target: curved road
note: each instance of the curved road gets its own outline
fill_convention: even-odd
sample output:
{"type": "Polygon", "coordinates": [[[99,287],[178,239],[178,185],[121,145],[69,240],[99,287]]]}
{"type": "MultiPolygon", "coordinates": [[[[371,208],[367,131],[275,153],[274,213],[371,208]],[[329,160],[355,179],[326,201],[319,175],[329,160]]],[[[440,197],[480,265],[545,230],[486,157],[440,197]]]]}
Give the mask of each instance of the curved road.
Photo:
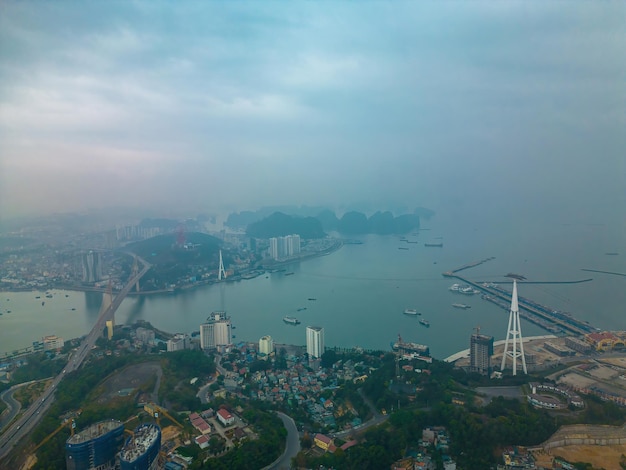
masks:
{"type": "Polygon", "coordinates": [[[17,415],[21,409],[21,403],[14,398],[13,395],[17,388],[25,384],[20,384],[10,388],[6,390],[0,394],[0,399],[7,404],[7,408],[0,417],[0,431],[4,429],[17,415]]]}
{"type": "Polygon", "coordinates": [[[295,457],[300,450],[300,442],[298,430],[293,419],[281,412],[277,411],[277,415],[279,416],[288,432],[285,451],[277,460],[268,466],[264,467],[263,470],[287,470],[291,468],[291,459],[295,457]]]}

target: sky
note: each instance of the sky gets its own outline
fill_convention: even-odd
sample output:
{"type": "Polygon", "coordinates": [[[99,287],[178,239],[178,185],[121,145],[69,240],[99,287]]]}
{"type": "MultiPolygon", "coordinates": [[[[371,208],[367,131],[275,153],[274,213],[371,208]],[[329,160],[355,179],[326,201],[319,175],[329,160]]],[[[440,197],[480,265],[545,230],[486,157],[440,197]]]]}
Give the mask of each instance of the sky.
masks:
{"type": "Polygon", "coordinates": [[[332,1],[310,2],[78,2],[8,1],[0,3],[0,218],[116,207],[159,209],[164,213],[256,208],[268,204],[326,204],[337,207],[361,201],[385,208],[400,205],[487,214],[518,210],[594,220],[626,213],[626,2],[418,2],[332,1]]]}

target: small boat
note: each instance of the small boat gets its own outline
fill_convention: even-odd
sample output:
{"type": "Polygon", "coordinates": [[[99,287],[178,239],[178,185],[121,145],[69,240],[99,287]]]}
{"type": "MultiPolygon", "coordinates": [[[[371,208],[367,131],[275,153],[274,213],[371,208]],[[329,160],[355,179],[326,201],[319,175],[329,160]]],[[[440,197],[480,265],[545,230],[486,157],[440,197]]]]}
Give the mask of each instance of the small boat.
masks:
{"type": "Polygon", "coordinates": [[[415,309],[414,309],[406,308],[403,313],[406,315],[416,316],[421,314],[415,309]]]}
{"type": "Polygon", "coordinates": [[[297,318],[289,316],[285,316],[283,319],[284,322],[288,324],[295,325],[297,325],[301,323],[297,318]]]}
{"type": "Polygon", "coordinates": [[[45,301],[42,301],[41,305],[44,306],[45,305],[45,301]]]}
{"type": "Polygon", "coordinates": [[[309,301],[315,301],[318,299],[314,298],[308,298],[309,301]]]}
{"type": "Polygon", "coordinates": [[[469,305],[464,304],[460,303],[453,303],[452,306],[456,308],[463,309],[468,309],[472,307],[469,305]]]}
{"type": "Polygon", "coordinates": [[[67,294],[65,294],[66,299],[68,297],[70,296],[67,294]]]}
{"type": "Polygon", "coordinates": [[[298,311],[302,311],[307,310],[307,307],[301,307],[296,310],[298,311]]]}
{"type": "Polygon", "coordinates": [[[284,274],[284,276],[288,276],[293,275],[296,273],[294,272],[288,272],[284,274]]]}
{"type": "Polygon", "coordinates": [[[42,297],[40,296],[36,296],[36,299],[40,299],[42,297]]]}
{"type": "Polygon", "coordinates": [[[443,243],[425,243],[424,246],[427,247],[443,247],[443,243]]]}
{"type": "Polygon", "coordinates": [[[426,327],[430,327],[430,325],[429,321],[428,321],[424,319],[421,319],[420,318],[419,323],[426,327]]]}
{"type": "Polygon", "coordinates": [[[71,308],[72,311],[75,311],[77,309],[75,308],[71,308]]]}
{"type": "Polygon", "coordinates": [[[398,247],[399,250],[409,250],[409,248],[403,247],[398,247]]]}

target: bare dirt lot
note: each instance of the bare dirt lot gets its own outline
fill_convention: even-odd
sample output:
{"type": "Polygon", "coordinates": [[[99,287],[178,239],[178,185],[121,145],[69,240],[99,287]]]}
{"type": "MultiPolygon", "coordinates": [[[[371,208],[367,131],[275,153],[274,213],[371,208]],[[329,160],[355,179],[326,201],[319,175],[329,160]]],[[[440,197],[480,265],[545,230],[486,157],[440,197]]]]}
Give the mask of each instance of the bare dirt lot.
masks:
{"type": "Polygon", "coordinates": [[[594,468],[602,468],[606,470],[623,470],[619,464],[622,453],[626,455],[626,445],[598,446],[587,445],[585,446],[570,446],[555,448],[551,449],[551,456],[558,456],[570,462],[584,462],[591,463],[594,468]]]}
{"type": "Polygon", "coordinates": [[[162,371],[160,364],[157,362],[148,362],[130,366],[116,373],[107,379],[102,385],[104,389],[102,393],[97,400],[98,403],[105,403],[115,398],[120,396],[120,392],[127,394],[132,394],[136,392],[138,388],[156,382],[155,388],[157,388],[162,371]]]}

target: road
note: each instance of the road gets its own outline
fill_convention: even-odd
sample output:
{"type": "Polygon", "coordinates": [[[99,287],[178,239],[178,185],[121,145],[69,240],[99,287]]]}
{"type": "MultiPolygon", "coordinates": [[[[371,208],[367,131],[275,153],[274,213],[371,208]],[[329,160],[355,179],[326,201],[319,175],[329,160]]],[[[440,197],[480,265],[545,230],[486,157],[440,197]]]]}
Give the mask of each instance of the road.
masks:
{"type": "Polygon", "coordinates": [[[58,385],[67,374],[79,368],[82,363],[94,346],[97,339],[101,336],[107,320],[111,319],[119,306],[129,292],[151,267],[144,259],[138,258],[144,265],[143,269],[130,279],[123,289],[119,292],[109,307],[101,312],[94,326],[76,352],[70,356],[67,364],[60,374],[53,378],[51,384],[37,400],[0,436],[0,461],[7,456],[16,444],[34,429],[54,401],[54,393],[58,385]]]}
{"type": "Polygon", "coordinates": [[[277,411],[277,415],[279,416],[288,432],[286,443],[286,447],[281,457],[271,464],[262,470],[287,470],[291,468],[291,459],[295,457],[300,450],[300,443],[299,434],[294,420],[289,416],[277,411]]]}
{"type": "Polygon", "coordinates": [[[333,437],[337,437],[342,439],[350,436],[359,434],[363,432],[371,427],[376,426],[382,423],[388,419],[389,415],[384,415],[379,412],[374,406],[370,400],[363,394],[362,389],[357,390],[361,396],[370,409],[373,415],[373,418],[366,422],[360,425],[350,429],[334,434],[333,437]]]}

